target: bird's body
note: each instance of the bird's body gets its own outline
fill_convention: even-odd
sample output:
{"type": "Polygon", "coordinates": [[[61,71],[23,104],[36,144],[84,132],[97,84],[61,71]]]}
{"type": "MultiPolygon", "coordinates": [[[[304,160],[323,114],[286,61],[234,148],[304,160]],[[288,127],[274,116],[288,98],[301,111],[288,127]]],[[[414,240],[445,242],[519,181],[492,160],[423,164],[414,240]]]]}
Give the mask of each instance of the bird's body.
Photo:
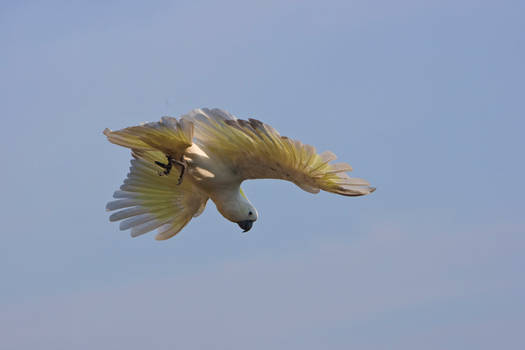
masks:
{"type": "Polygon", "coordinates": [[[134,157],[128,178],[114,196],[116,200],[107,204],[107,211],[122,209],[109,217],[111,221],[123,220],[120,225],[121,230],[130,228],[133,237],[158,228],[157,239],[167,239],[179,232],[192,218],[203,212],[208,198],[212,200],[221,214],[229,220],[238,223],[246,232],[258,218],[257,211],[244,194],[240,186],[244,180],[262,178],[283,179],[293,182],[305,191],[316,193],[322,190],[348,196],[361,196],[375,191],[366,180],[349,177],[346,173],[352,168],[346,163],[329,164],[335,157],[332,152],[317,153],[313,147],[280,135],[268,125],[253,119],[247,121],[239,119],[220,109],[196,109],[178,119],[165,117],[159,122],[145,124],[116,131],[106,129],[104,133],[110,142],[130,148],[134,157]]]}

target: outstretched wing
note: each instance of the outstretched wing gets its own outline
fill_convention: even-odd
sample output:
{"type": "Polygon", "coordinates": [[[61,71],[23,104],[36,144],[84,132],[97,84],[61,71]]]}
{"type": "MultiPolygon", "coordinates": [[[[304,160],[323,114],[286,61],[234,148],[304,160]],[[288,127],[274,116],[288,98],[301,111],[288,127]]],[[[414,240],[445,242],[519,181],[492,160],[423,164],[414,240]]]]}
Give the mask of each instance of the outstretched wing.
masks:
{"type": "Polygon", "coordinates": [[[357,196],[369,194],[375,190],[366,180],[350,177],[345,173],[352,170],[351,166],[345,163],[329,163],[337,158],[332,152],[317,153],[314,147],[280,135],[277,131],[270,126],[254,119],[244,120],[236,118],[227,112],[219,109],[196,109],[181,119],[193,122],[195,129],[194,142],[200,146],[207,154],[227,164],[239,174],[242,179],[257,179],[262,178],[281,179],[291,181],[304,190],[313,193],[317,193],[322,190],[347,196],[357,196]]]}
{"type": "MultiPolygon", "coordinates": [[[[103,133],[106,135],[109,141],[115,144],[136,150],[145,151],[160,151],[177,159],[181,157],[185,150],[192,145],[193,133],[193,123],[186,120],[178,120],[172,117],[164,117],[158,122],[147,123],[139,126],[135,126],[116,131],[112,131],[106,128],[103,133]]],[[[166,161],[165,158],[160,161],[166,161]]]]}
{"type": "Polygon", "coordinates": [[[159,167],[154,164],[155,161],[165,161],[165,155],[158,151],[151,151],[137,150],[132,153],[134,157],[131,161],[130,171],[119,190],[115,191],[114,196],[115,200],[108,203],[106,207],[108,211],[120,210],[110,215],[110,221],[121,221],[120,226],[121,230],[131,229],[131,236],[135,237],[158,228],[157,240],[168,239],[176,234],[194,217],[199,215],[204,210],[208,197],[197,189],[190,181],[184,181],[178,186],[179,170],[174,168],[167,176],[159,176],[159,167]]]}

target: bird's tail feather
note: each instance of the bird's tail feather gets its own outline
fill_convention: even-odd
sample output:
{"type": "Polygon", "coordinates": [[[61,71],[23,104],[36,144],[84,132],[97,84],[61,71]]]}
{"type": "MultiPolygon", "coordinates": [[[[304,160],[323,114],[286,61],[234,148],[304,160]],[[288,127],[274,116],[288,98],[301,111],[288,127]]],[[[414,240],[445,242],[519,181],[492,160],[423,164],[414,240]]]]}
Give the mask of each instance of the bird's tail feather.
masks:
{"type": "Polygon", "coordinates": [[[130,171],[119,190],[115,191],[113,196],[115,200],[108,203],[106,207],[106,211],[117,211],[110,216],[110,221],[120,221],[120,230],[131,229],[131,236],[135,237],[158,228],[157,240],[168,239],[176,234],[195,216],[199,215],[205,207],[208,197],[196,188],[187,178],[178,186],[179,170],[174,168],[168,175],[162,174],[159,166],[155,165],[154,161],[166,161],[163,152],[153,151],[134,151],[130,171]]]}

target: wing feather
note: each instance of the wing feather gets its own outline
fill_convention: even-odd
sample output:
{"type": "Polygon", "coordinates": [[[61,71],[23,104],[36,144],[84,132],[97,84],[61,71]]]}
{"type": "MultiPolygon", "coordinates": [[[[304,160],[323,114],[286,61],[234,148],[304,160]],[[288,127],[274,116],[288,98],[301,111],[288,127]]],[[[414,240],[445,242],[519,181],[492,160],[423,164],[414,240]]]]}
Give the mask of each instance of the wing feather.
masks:
{"type": "Polygon", "coordinates": [[[131,236],[135,237],[158,228],[156,239],[161,240],[168,239],[177,233],[195,216],[199,214],[204,210],[208,197],[197,189],[190,181],[184,181],[179,185],[177,185],[179,173],[178,169],[173,169],[168,176],[158,176],[159,168],[149,163],[156,161],[161,161],[165,158],[162,152],[154,151],[134,150],[129,174],[120,189],[116,191],[113,196],[116,200],[109,202],[106,207],[107,211],[120,210],[110,215],[110,221],[121,221],[120,226],[121,230],[131,229],[131,236]]]}
{"type": "Polygon", "coordinates": [[[180,158],[186,149],[192,145],[194,129],[193,123],[187,120],[178,120],[172,117],[162,117],[159,122],[153,122],[131,127],[116,131],[112,131],[106,128],[103,132],[107,137],[110,142],[134,150],[138,153],[144,153],[144,151],[151,151],[155,150],[160,151],[165,154],[180,158]]]}
{"type": "Polygon", "coordinates": [[[352,171],[352,167],[345,163],[330,163],[337,158],[333,153],[329,151],[318,154],[313,146],[280,135],[274,128],[255,119],[242,120],[236,118],[227,112],[219,109],[196,109],[181,118],[193,122],[195,126],[194,142],[198,144],[206,153],[227,164],[238,172],[242,179],[253,179],[264,178],[281,179],[291,181],[307,192],[316,193],[322,190],[348,196],[361,196],[372,192],[376,189],[370,186],[367,181],[349,177],[345,172],[352,171]]]}

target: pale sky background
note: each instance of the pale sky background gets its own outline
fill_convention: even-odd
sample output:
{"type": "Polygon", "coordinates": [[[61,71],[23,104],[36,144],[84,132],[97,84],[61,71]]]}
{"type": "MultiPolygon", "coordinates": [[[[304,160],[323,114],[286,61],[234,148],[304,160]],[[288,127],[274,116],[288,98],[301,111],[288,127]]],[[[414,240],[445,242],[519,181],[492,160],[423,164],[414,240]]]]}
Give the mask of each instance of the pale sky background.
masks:
{"type": "Polygon", "coordinates": [[[201,1],[176,2],[89,1],[2,1],[0,5],[0,83],[1,147],[0,341],[2,349],[436,349],[524,349],[525,309],[525,170],[524,159],[525,3],[521,1],[201,1]],[[221,107],[242,118],[254,117],[272,125],[284,135],[315,145],[319,151],[331,150],[354,167],[354,175],[368,179],[379,190],[364,198],[347,198],[325,193],[313,196],[286,182],[264,181],[244,183],[245,190],[261,217],[248,234],[242,234],[238,226],[223,219],[210,201],[205,213],[170,241],[156,242],[152,233],[133,240],[110,221],[104,207],[127,174],[130,152],[107,142],[101,131],[107,127],[117,129],[169,115],[177,116],[197,107],[221,107]]]}

